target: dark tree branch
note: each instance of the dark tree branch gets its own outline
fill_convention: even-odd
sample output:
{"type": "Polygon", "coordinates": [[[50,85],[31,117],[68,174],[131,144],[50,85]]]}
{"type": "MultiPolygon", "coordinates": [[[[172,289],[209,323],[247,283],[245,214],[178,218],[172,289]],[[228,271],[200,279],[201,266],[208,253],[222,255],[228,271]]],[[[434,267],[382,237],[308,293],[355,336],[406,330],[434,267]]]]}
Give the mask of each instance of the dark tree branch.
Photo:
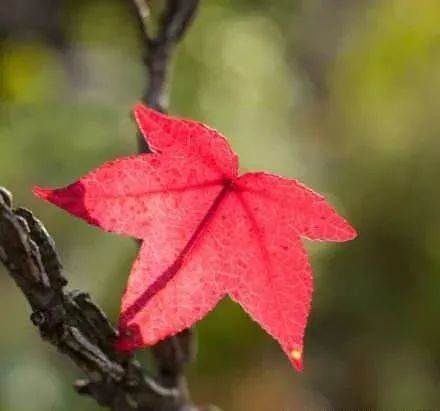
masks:
{"type": "Polygon", "coordinates": [[[149,30],[148,26],[148,22],[150,15],[150,11],[149,6],[147,0],[133,0],[133,5],[135,6],[136,10],[136,14],[140,24],[143,33],[143,37],[148,43],[150,40],[150,36],[148,30],[149,30]]]}
{"type": "MultiPolygon", "coordinates": [[[[167,0],[159,20],[157,33],[155,37],[150,34],[149,21],[150,12],[147,0],[133,0],[142,36],[144,48],[144,61],[146,70],[147,84],[142,100],[149,106],[163,112],[167,111],[168,103],[168,80],[172,56],[175,47],[184,35],[196,12],[200,0],[167,0]]],[[[161,383],[168,387],[176,387],[188,397],[184,375],[185,366],[193,358],[195,351],[195,344],[192,330],[187,330],[174,337],[169,338],[161,342],[151,349],[156,360],[161,383]]],[[[142,135],[138,133],[139,152],[150,151],[142,135]]]]}
{"type": "MultiPolygon", "coordinates": [[[[100,404],[117,411],[196,411],[189,398],[183,369],[193,356],[194,350],[191,329],[156,345],[153,350],[157,365],[158,375],[154,378],[146,373],[132,356],[115,352],[112,343],[117,334],[105,315],[86,293],[78,291],[65,291],[67,281],[63,275],[62,268],[52,239],[40,221],[35,218],[30,211],[22,208],[13,209],[11,195],[0,186],[0,259],[27,299],[32,309],[31,321],[39,328],[41,337],[73,360],[86,375],[86,379],[78,381],[75,386],[79,393],[92,397],[100,404]]],[[[170,63],[174,47],[184,34],[196,11],[199,0],[167,0],[159,24],[156,37],[149,36],[148,20],[149,10],[147,0],[133,0],[143,35],[146,68],[149,81],[143,99],[146,104],[164,112],[167,107],[167,82],[170,63]]],[[[142,152],[149,150],[141,135],[138,148],[142,152]]]]}
{"type": "MultiPolygon", "coordinates": [[[[176,45],[183,37],[197,11],[199,0],[167,0],[165,7],[159,20],[159,25],[156,36],[152,37],[150,33],[148,21],[149,12],[148,3],[144,0],[132,0],[134,5],[141,32],[144,49],[144,60],[146,72],[147,85],[142,97],[143,102],[149,106],[163,112],[167,111],[168,105],[168,80],[172,56],[174,50],[176,45]]],[[[139,150],[142,152],[148,151],[148,148],[143,137],[138,135],[139,150]]]]}
{"type": "Polygon", "coordinates": [[[117,352],[112,348],[112,343],[117,334],[105,315],[97,305],[92,302],[88,294],[77,291],[65,291],[67,281],[63,275],[62,268],[52,239],[40,221],[35,218],[30,211],[22,208],[12,209],[12,197],[6,190],[0,187],[0,259],[27,299],[32,309],[31,321],[39,328],[42,338],[54,346],[61,352],[68,356],[80,367],[88,378],[75,383],[78,392],[93,397],[98,403],[115,411],[188,411],[197,409],[190,405],[185,393],[176,388],[165,387],[144,372],[134,358],[117,352]]]}
{"type": "Polygon", "coordinates": [[[143,101],[149,106],[162,111],[166,111],[168,104],[168,77],[172,55],[175,46],[185,33],[194,16],[200,0],[168,0],[159,22],[159,26],[157,36],[153,38],[149,37],[146,29],[144,29],[145,63],[147,69],[148,81],[148,85],[143,96],[143,101]]]}

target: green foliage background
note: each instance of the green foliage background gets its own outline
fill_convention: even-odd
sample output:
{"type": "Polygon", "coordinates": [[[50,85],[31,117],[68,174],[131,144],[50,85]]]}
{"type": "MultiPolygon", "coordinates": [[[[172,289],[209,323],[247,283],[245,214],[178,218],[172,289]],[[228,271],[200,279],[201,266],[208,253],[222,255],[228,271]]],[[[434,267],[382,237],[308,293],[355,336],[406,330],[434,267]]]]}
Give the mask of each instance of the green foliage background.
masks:
{"type": "MultiPolygon", "coordinates": [[[[305,372],[296,375],[278,346],[232,302],[225,301],[197,327],[199,355],[190,372],[190,386],[197,403],[212,402],[229,411],[353,409],[440,409],[440,212],[439,178],[440,174],[440,3],[436,0],[319,1],[315,0],[205,0],[191,30],[179,49],[171,90],[171,112],[205,121],[225,133],[240,156],[243,169],[264,169],[297,178],[326,195],[360,232],[357,241],[345,244],[308,244],[316,278],[313,310],[306,338],[305,372]]],[[[104,161],[136,151],[135,127],[128,113],[146,85],[135,23],[124,1],[95,0],[65,3],[61,20],[71,48],[62,55],[37,35],[13,33],[0,42],[0,183],[13,191],[17,203],[36,211],[56,240],[71,286],[89,291],[116,321],[120,295],[136,251],[132,240],[103,233],[32,197],[32,185],[62,186],[104,161]]],[[[28,319],[29,310],[10,278],[0,269],[0,411],[97,410],[96,404],[73,393],[71,382],[80,374],[62,357],[41,342],[28,319]]]]}

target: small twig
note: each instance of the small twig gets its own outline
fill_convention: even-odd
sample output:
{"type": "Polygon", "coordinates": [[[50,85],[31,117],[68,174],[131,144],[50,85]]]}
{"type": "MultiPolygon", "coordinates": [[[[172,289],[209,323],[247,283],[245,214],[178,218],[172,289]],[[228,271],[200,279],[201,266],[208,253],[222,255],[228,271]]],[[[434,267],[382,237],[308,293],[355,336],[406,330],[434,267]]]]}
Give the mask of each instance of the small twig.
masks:
{"type": "Polygon", "coordinates": [[[147,70],[148,84],[142,100],[148,105],[161,111],[166,111],[168,104],[168,78],[173,50],[178,41],[182,39],[197,10],[199,0],[167,0],[165,8],[160,18],[158,32],[155,38],[144,37],[145,51],[145,62],[147,70]]]}
{"type": "Polygon", "coordinates": [[[143,33],[144,38],[148,40],[149,42],[150,36],[148,32],[148,20],[150,16],[150,11],[149,6],[147,0],[133,0],[135,6],[137,10],[137,14],[139,18],[143,33]]]}
{"type": "MultiPolygon", "coordinates": [[[[173,52],[177,43],[182,39],[195,15],[200,0],[167,0],[165,7],[159,20],[159,26],[157,31],[157,35],[153,38],[149,33],[148,21],[145,17],[144,7],[139,7],[139,3],[143,4],[147,7],[145,0],[133,0],[134,7],[138,19],[144,47],[144,54],[143,58],[146,70],[146,80],[147,84],[144,92],[142,96],[142,101],[151,107],[163,112],[167,111],[168,105],[168,80],[173,52]]],[[[148,147],[143,137],[138,135],[139,152],[149,152],[148,147]]]]}

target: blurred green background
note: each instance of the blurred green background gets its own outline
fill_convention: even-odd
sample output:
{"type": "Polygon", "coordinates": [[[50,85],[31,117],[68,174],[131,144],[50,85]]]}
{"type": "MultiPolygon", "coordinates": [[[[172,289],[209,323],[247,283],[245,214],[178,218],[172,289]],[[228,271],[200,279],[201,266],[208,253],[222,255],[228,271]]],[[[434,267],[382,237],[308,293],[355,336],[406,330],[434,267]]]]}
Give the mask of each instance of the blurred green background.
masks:
{"type": "MultiPolygon", "coordinates": [[[[204,0],[191,30],[178,50],[171,89],[171,112],[204,121],[225,133],[240,156],[243,169],[265,169],[299,179],[325,195],[359,231],[359,239],[348,244],[307,244],[315,274],[314,306],[306,336],[305,371],[297,375],[275,342],[230,301],[225,301],[197,326],[199,353],[188,374],[195,402],[217,404],[226,411],[284,411],[337,409],[440,410],[440,190],[440,2],[436,0],[204,0]]],[[[71,286],[88,291],[116,321],[120,295],[137,249],[132,240],[101,232],[32,197],[32,185],[62,186],[107,160],[136,152],[135,126],[128,113],[146,87],[138,31],[127,0],[60,1],[48,0],[1,0],[0,11],[0,183],[14,192],[16,203],[34,210],[55,238],[71,286]]],[[[80,374],[68,361],[42,342],[28,319],[29,309],[13,282],[0,266],[0,411],[49,411],[99,410],[93,401],[76,395],[70,385],[80,374]]]]}

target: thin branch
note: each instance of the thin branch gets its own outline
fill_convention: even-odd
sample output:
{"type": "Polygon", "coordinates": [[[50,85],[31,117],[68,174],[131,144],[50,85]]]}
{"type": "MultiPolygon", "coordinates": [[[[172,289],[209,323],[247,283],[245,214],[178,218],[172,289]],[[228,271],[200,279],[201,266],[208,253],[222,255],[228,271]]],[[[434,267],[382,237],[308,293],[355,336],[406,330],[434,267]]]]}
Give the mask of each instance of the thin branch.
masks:
{"type": "MultiPolygon", "coordinates": [[[[142,101],[151,107],[166,113],[168,106],[168,82],[172,56],[178,42],[182,39],[195,15],[199,4],[199,0],[167,0],[166,4],[159,20],[159,25],[156,36],[153,39],[150,34],[148,19],[145,19],[144,7],[139,7],[139,3],[146,5],[145,0],[132,0],[139,24],[144,48],[143,52],[144,54],[143,58],[146,70],[146,86],[145,91],[142,96],[142,101]]],[[[139,152],[145,152],[149,150],[142,136],[138,135],[139,152]]]]}
{"type": "Polygon", "coordinates": [[[137,10],[137,14],[143,31],[143,35],[146,40],[149,41],[150,37],[148,31],[148,22],[150,15],[150,9],[147,0],[133,0],[134,6],[135,6],[137,10]]]}
{"type": "Polygon", "coordinates": [[[168,0],[159,21],[158,35],[154,38],[144,37],[145,51],[145,62],[147,70],[148,84],[142,100],[148,105],[161,111],[166,111],[168,106],[168,77],[170,69],[172,54],[177,43],[182,39],[196,12],[200,0],[168,0]]]}
{"type": "MultiPolygon", "coordinates": [[[[144,52],[144,60],[146,71],[147,85],[142,100],[149,106],[163,112],[168,109],[168,81],[173,52],[178,42],[182,39],[194,17],[199,4],[199,0],[167,0],[159,20],[159,25],[156,37],[152,38],[149,33],[149,22],[144,8],[148,8],[148,4],[141,0],[133,0],[143,38],[144,52]]],[[[161,383],[168,387],[177,387],[183,395],[189,398],[184,375],[185,367],[195,355],[195,343],[192,330],[187,330],[174,337],[169,338],[156,345],[152,350],[157,363],[161,383]]],[[[142,135],[138,133],[139,152],[145,152],[150,151],[142,135]]]]}

